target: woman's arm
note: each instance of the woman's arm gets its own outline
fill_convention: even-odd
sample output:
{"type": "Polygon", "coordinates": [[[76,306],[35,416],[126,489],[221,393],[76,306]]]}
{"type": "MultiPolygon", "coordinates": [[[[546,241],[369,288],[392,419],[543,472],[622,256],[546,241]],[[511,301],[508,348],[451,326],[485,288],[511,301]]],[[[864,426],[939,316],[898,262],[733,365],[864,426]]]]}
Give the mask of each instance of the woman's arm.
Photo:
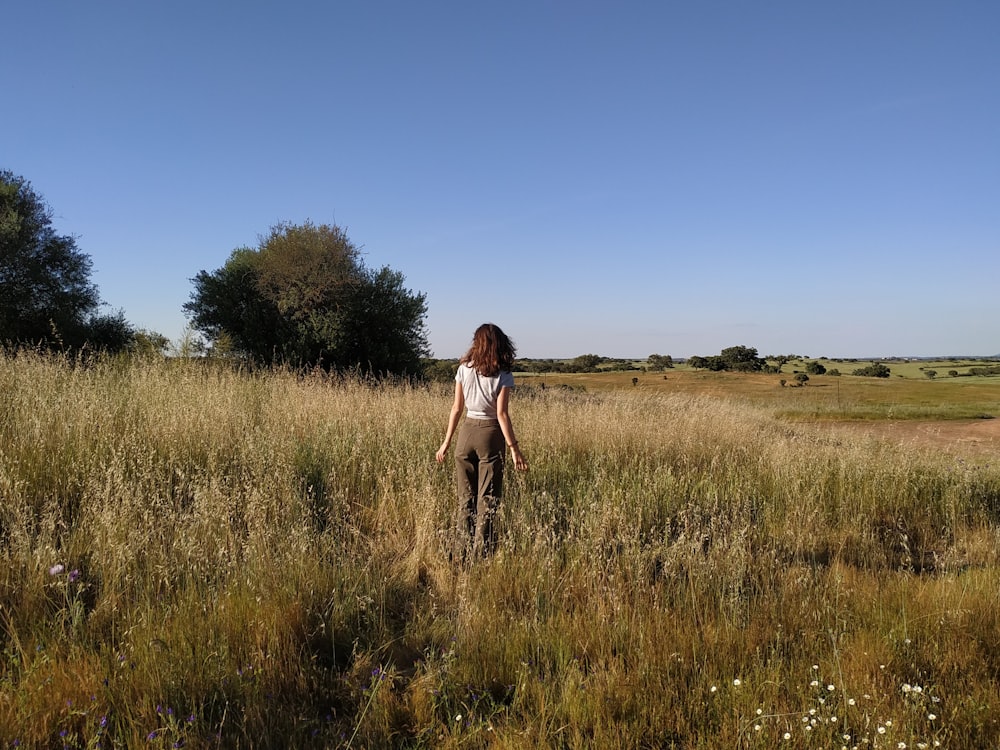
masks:
{"type": "Polygon", "coordinates": [[[450,413],[446,433],[444,440],[436,453],[436,459],[438,463],[443,463],[455,431],[464,408],[464,394],[461,383],[455,382],[455,394],[453,404],[450,413]]]}
{"type": "Polygon", "coordinates": [[[508,446],[511,450],[514,460],[516,470],[527,470],[528,466],[527,462],[520,450],[514,431],[509,412],[510,387],[504,386],[500,390],[497,402],[497,415],[500,427],[508,446]]]}

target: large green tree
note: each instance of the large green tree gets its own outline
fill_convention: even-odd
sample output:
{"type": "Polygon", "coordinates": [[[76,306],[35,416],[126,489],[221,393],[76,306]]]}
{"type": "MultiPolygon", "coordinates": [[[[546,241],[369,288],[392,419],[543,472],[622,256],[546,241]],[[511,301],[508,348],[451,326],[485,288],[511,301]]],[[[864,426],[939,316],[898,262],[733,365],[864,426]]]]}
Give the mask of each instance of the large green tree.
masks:
{"type": "Polygon", "coordinates": [[[757,348],[741,346],[733,346],[722,350],[719,355],[708,357],[695,356],[688,359],[688,365],[693,368],[720,371],[755,372],[763,369],[766,360],[758,356],[757,348]]]}
{"type": "Polygon", "coordinates": [[[128,345],[134,337],[134,331],[121,314],[99,314],[101,303],[97,288],[90,280],[91,259],[77,247],[75,237],[57,234],[52,225],[52,211],[24,178],[7,171],[0,171],[0,345],[13,346],[29,345],[71,349],[83,347],[118,350],[128,345]]]}
{"type": "Polygon", "coordinates": [[[194,328],[214,342],[223,340],[231,351],[259,363],[325,367],[331,369],[356,369],[377,374],[415,374],[421,371],[421,358],[428,353],[424,322],[426,311],[425,295],[405,289],[403,274],[386,267],[374,271],[366,267],[356,246],[339,226],[279,224],[260,240],[258,248],[239,248],[232,253],[224,266],[212,272],[201,270],[192,281],[195,288],[184,308],[194,328]]]}

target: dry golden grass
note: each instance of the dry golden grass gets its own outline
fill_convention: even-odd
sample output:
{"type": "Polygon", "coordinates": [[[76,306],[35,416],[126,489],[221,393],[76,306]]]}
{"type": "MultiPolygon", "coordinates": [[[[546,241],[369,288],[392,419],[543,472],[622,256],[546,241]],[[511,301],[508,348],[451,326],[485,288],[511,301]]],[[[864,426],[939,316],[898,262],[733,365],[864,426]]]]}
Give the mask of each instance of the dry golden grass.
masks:
{"type": "Polygon", "coordinates": [[[789,421],[778,403],[740,395],[632,387],[611,391],[521,390],[512,408],[532,469],[508,481],[498,553],[466,568],[448,560],[452,470],[433,461],[450,403],[448,389],[383,385],[288,373],[242,373],[206,362],[105,362],[88,367],[28,354],[0,360],[0,746],[59,747],[766,747],[943,746],[973,749],[997,744],[999,641],[997,555],[1000,469],[988,456],[967,456],[789,421]]]}

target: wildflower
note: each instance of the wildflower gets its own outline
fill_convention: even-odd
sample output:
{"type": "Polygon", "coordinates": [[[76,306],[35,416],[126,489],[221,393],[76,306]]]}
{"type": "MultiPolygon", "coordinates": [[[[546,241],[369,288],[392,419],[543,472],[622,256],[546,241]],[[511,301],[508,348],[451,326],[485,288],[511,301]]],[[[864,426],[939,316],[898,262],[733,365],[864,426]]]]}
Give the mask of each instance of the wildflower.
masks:
{"type": "Polygon", "coordinates": [[[881,734],[885,734],[886,732],[886,727],[880,725],[877,729],[878,733],[881,734]]]}
{"type": "Polygon", "coordinates": [[[717,692],[717,686],[713,685],[712,685],[710,689],[710,692],[713,693],[717,692]]]}
{"type": "Polygon", "coordinates": [[[741,680],[738,678],[737,678],[733,680],[733,684],[735,687],[739,687],[741,684],[741,680]]]}
{"type": "Polygon", "coordinates": [[[791,734],[790,732],[786,732],[785,734],[784,732],[783,739],[786,740],[786,741],[791,739],[791,734]]]}
{"type": "Polygon", "coordinates": [[[848,701],[848,705],[852,706],[856,705],[856,700],[853,698],[849,698],[848,701]]]}
{"type": "Polygon", "coordinates": [[[65,569],[64,564],[58,563],[49,568],[49,572],[50,576],[56,576],[62,573],[65,569]]]}
{"type": "Polygon", "coordinates": [[[912,689],[912,688],[908,683],[904,683],[901,688],[903,693],[909,693],[912,689]]]}
{"type": "Polygon", "coordinates": [[[80,576],[80,571],[77,569],[73,569],[69,574],[68,579],[70,583],[76,582],[80,576]]]}
{"type": "Polygon", "coordinates": [[[762,728],[763,727],[759,724],[755,724],[753,728],[755,730],[753,731],[760,732],[762,728]]]}
{"type": "Polygon", "coordinates": [[[818,680],[812,680],[810,683],[810,687],[817,687],[820,685],[819,684],[818,680]]]}
{"type": "Polygon", "coordinates": [[[898,750],[906,750],[906,743],[901,741],[897,745],[898,750]]]}
{"type": "Polygon", "coordinates": [[[763,710],[762,708],[758,708],[755,713],[759,716],[763,714],[763,710]]]}
{"type": "Polygon", "coordinates": [[[811,666],[813,671],[818,671],[819,667],[819,665],[815,664],[811,666]]]}
{"type": "Polygon", "coordinates": [[[937,717],[936,714],[931,713],[927,715],[928,720],[932,721],[936,720],[937,717]]]}
{"type": "Polygon", "coordinates": [[[832,692],[834,692],[836,688],[835,687],[833,684],[829,684],[828,686],[827,684],[827,691],[832,692]]]}
{"type": "Polygon", "coordinates": [[[460,714],[459,714],[455,716],[455,720],[456,722],[460,722],[462,720],[463,716],[460,714]]]}

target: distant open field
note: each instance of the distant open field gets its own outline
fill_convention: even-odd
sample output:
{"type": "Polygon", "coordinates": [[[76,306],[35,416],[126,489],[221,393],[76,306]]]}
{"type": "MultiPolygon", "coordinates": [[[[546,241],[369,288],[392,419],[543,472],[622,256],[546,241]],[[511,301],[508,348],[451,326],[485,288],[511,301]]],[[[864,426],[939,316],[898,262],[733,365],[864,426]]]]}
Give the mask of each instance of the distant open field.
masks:
{"type": "Polygon", "coordinates": [[[804,387],[781,387],[782,377],[687,371],[519,377],[511,411],[531,470],[508,481],[500,515],[501,539],[496,555],[464,566],[449,559],[454,493],[451,468],[434,462],[451,399],[448,385],[393,385],[287,372],[244,372],[202,361],[114,360],[81,367],[54,357],[0,357],[0,747],[377,748],[979,748],[1000,746],[1000,472],[996,449],[1000,380],[993,378],[865,378],[816,376],[804,387]]]}
{"type": "MultiPolygon", "coordinates": [[[[890,378],[872,378],[851,376],[811,375],[806,385],[798,387],[794,379],[794,372],[805,370],[804,364],[789,363],[777,374],[714,372],[690,369],[682,365],[662,372],[620,371],[573,374],[522,374],[519,381],[528,388],[563,387],[593,391],[628,390],[666,394],[706,395],[746,401],[772,409],[786,417],[835,420],[966,419],[1000,415],[1000,377],[951,377],[940,375],[931,381],[915,366],[911,366],[908,374],[897,375],[895,364],[890,378]]],[[[842,374],[869,363],[825,363],[827,367],[840,366],[842,374]]],[[[943,364],[938,364],[935,368],[941,374],[943,364]]]]}
{"type": "MultiPolygon", "coordinates": [[[[948,369],[964,371],[971,366],[982,366],[982,361],[950,361],[892,364],[891,378],[815,375],[803,387],[794,387],[794,372],[805,370],[805,362],[788,363],[780,374],[708,372],[680,366],[664,372],[615,372],[584,374],[523,375],[520,380],[527,388],[569,388],[593,391],[615,390],[696,395],[743,401],[766,408],[783,419],[841,430],[846,434],[881,436],[904,443],[920,443],[954,451],[982,454],[1000,450],[1000,377],[947,377],[948,369]],[[932,380],[924,376],[924,369],[936,369],[939,376],[932,380]]],[[[842,373],[864,366],[869,362],[823,362],[826,367],[840,367],[842,373]]]]}

